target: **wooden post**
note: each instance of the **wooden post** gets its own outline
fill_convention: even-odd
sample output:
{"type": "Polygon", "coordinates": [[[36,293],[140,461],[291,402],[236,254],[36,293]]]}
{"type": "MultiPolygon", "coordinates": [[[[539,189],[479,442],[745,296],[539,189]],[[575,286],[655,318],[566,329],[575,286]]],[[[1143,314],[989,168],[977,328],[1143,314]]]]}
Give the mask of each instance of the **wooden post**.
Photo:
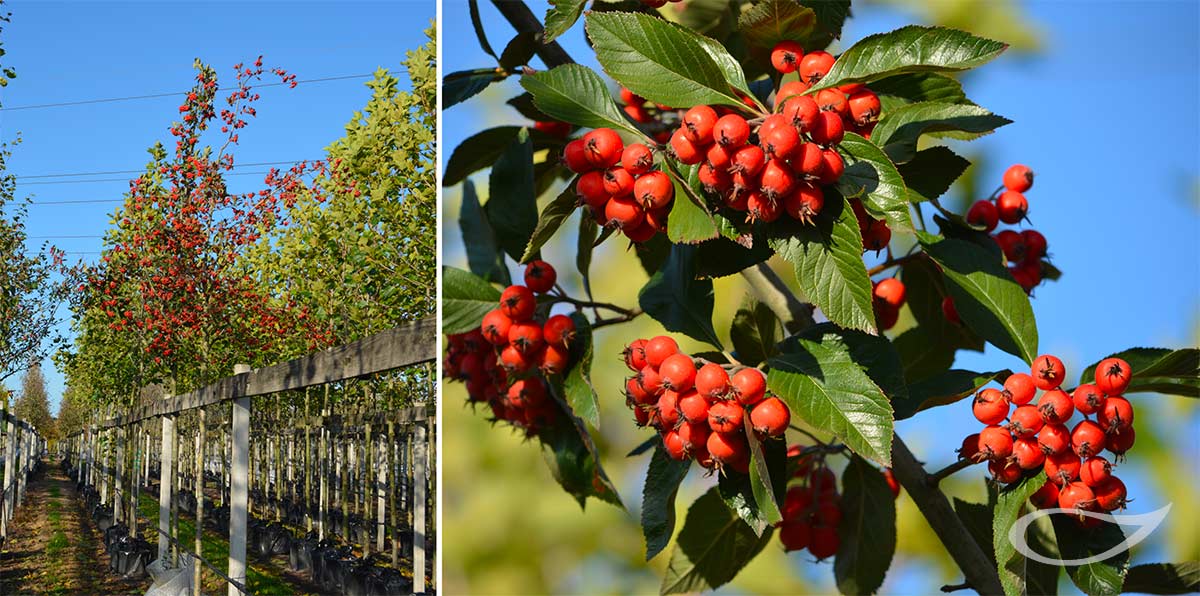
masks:
{"type": "Polygon", "coordinates": [[[391,480],[388,485],[388,498],[390,509],[390,523],[392,530],[391,564],[395,567],[399,565],[399,548],[400,544],[398,528],[398,510],[396,496],[397,492],[396,487],[401,484],[400,479],[404,477],[399,474],[398,466],[397,447],[394,423],[388,422],[387,458],[389,471],[391,472],[391,480]]]}
{"type": "Polygon", "coordinates": [[[362,514],[365,533],[363,543],[364,557],[369,556],[371,548],[371,533],[370,522],[371,518],[368,497],[372,491],[368,491],[367,487],[372,485],[370,478],[370,474],[373,452],[371,438],[371,426],[368,422],[365,426],[365,434],[360,477],[364,479],[360,484],[360,490],[363,494],[363,506],[362,514]]]}
{"type": "Polygon", "coordinates": [[[412,465],[414,522],[413,523],[413,586],[414,594],[424,594],[426,587],[425,549],[426,539],[426,500],[427,480],[426,476],[428,449],[426,443],[426,430],[423,424],[417,424],[415,428],[412,465]]]}
{"type": "Polygon", "coordinates": [[[16,429],[13,417],[8,413],[6,403],[5,417],[7,421],[7,429],[5,437],[4,483],[2,488],[4,492],[3,503],[3,509],[0,513],[0,536],[7,537],[7,523],[12,518],[15,502],[15,491],[10,492],[10,487],[12,487],[15,479],[15,447],[16,429]]]}
{"type": "Polygon", "coordinates": [[[377,504],[376,511],[376,550],[382,552],[385,544],[386,524],[385,520],[386,510],[386,496],[385,487],[389,481],[388,474],[388,459],[386,449],[386,442],[378,441],[377,456],[375,460],[376,475],[375,490],[377,504]]]}
{"type": "MultiPolygon", "coordinates": [[[[203,556],[202,548],[204,499],[203,489],[204,485],[204,454],[206,413],[204,407],[198,409],[198,426],[195,438],[195,457],[196,489],[195,550],[197,556],[203,556]]],[[[193,564],[193,592],[195,596],[201,596],[202,565],[198,559],[193,564]]]]}
{"type": "MultiPolygon", "coordinates": [[[[230,529],[228,570],[230,578],[244,585],[246,580],[247,517],[249,470],[249,440],[251,401],[250,397],[237,397],[232,404],[232,463],[230,505],[230,529]]],[[[251,372],[249,365],[234,365],[234,375],[251,372]]],[[[228,596],[240,596],[240,591],[231,584],[228,588],[228,596]]]]}
{"type": "Polygon", "coordinates": [[[171,487],[173,475],[174,451],[175,441],[174,437],[175,423],[173,416],[162,416],[162,432],[159,465],[159,529],[158,552],[159,560],[165,563],[168,550],[170,543],[165,535],[170,531],[170,505],[171,487]]]}

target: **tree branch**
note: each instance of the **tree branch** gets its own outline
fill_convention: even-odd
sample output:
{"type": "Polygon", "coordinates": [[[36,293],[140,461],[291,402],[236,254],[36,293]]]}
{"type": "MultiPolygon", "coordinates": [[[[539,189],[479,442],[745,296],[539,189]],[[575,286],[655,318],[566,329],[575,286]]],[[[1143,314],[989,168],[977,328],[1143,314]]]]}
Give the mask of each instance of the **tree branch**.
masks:
{"type": "Polygon", "coordinates": [[[813,306],[802,302],[795,297],[783,281],[766,263],[759,263],[753,267],[742,270],[741,274],[750,286],[756,297],[776,314],[789,332],[795,333],[814,324],[813,316],[813,306]]]}
{"type": "MultiPolygon", "coordinates": [[[[526,32],[535,33],[540,41],[542,37],[543,27],[539,20],[522,0],[492,0],[493,4],[518,33],[526,32]]],[[[574,63],[574,61],[556,41],[548,44],[539,43],[535,52],[546,66],[550,68],[565,64],[574,63]]]]}

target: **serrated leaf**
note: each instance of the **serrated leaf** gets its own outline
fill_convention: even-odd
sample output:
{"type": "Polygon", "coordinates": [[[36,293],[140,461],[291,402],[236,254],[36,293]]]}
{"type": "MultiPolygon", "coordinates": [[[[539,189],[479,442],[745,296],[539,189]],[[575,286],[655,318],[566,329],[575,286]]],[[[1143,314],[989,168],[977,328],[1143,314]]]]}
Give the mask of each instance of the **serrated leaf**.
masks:
{"type": "Polygon", "coordinates": [[[444,77],[442,87],[442,109],[445,110],[480,93],[492,83],[506,78],[503,72],[493,68],[491,69],[479,69],[450,73],[444,77]]]}
{"type": "Polygon", "coordinates": [[[914,230],[908,203],[908,192],[904,181],[896,167],[884,152],[871,141],[848,131],[839,148],[848,155],[845,172],[837,181],[837,188],[845,197],[858,197],[867,211],[876,218],[885,219],[892,231],[909,232],[914,230]]]}
{"type": "Polygon", "coordinates": [[[522,129],[496,161],[491,170],[489,180],[489,198],[484,207],[485,213],[503,251],[515,260],[520,260],[537,224],[538,219],[533,169],[533,153],[532,144],[526,130],[522,129]]]}
{"type": "Polygon", "coordinates": [[[569,316],[575,324],[575,337],[571,351],[571,359],[573,363],[562,380],[563,395],[576,415],[594,428],[599,428],[599,406],[597,394],[591,380],[591,370],[594,350],[591,326],[587,318],[581,312],[572,312],[569,316]]]}
{"type": "Polygon", "coordinates": [[[1039,472],[1036,476],[1028,477],[1006,487],[999,492],[994,510],[995,514],[993,522],[993,549],[1002,586],[1008,596],[1021,596],[1024,592],[1024,556],[1017,552],[1015,547],[1008,537],[1010,530],[1016,521],[1020,517],[1028,499],[1048,481],[1044,472],[1039,472]]]}
{"type": "Polygon", "coordinates": [[[697,245],[696,272],[699,277],[717,278],[736,274],[747,268],[766,261],[774,254],[764,237],[752,238],[753,246],[748,248],[726,238],[722,237],[697,245]]]}
{"type": "Polygon", "coordinates": [[[957,348],[947,342],[945,336],[936,335],[924,326],[917,326],[906,330],[893,339],[893,344],[900,355],[906,381],[912,382],[918,380],[925,379],[947,370],[952,366],[957,348]]]}
{"type": "Polygon", "coordinates": [[[899,165],[897,169],[907,186],[909,202],[926,202],[941,197],[970,165],[969,161],[956,154],[946,146],[936,146],[916,152],[913,158],[906,163],[899,165]]]}
{"type": "Polygon", "coordinates": [[[543,43],[549,44],[572,27],[578,20],[587,4],[587,0],[550,0],[548,9],[544,21],[543,43]]]}
{"type": "Polygon", "coordinates": [[[908,396],[908,389],[903,374],[903,368],[898,354],[892,344],[886,337],[871,335],[856,330],[842,329],[831,323],[821,323],[807,328],[797,335],[787,340],[783,349],[788,352],[798,337],[831,345],[844,345],[849,352],[851,359],[861,367],[872,381],[892,400],[905,400],[908,396]]]}
{"type": "Polygon", "coordinates": [[[714,300],[712,281],[696,279],[694,272],[694,247],[682,245],[672,245],[668,259],[661,269],[655,273],[639,293],[639,304],[644,311],[669,331],[681,333],[723,349],[712,323],[714,300]]]}
{"type": "Polygon", "coordinates": [[[581,507],[585,507],[587,497],[594,497],[623,508],[619,495],[600,464],[597,450],[582,421],[571,414],[560,396],[556,395],[554,401],[560,409],[560,414],[555,423],[541,430],[539,437],[542,443],[544,458],[553,475],[567,493],[573,496],[581,507]]]}
{"type": "Polygon", "coordinates": [[[734,88],[748,95],[754,95],[746,80],[746,76],[740,64],[729,52],[725,47],[715,40],[704,36],[697,36],[696,40],[722,71],[728,84],[734,88]]]}
{"type": "Polygon", "coordinates": [[[813,10],[816,16],[817,24],[816,31],[811,35],[805,48],[807,52],[826,48],[833,40],[840,39],[846,18],[850,16],[851,8],[851,0],[800,0],[799,4],[813,10]]]}
{"type": "MultiPolygon", "coordinates": [[[[660,233],[655,235],[649,240],[633,246],[636,255],[644,271],[651,277],[662,269],[670,255],[672,244],[665,234],[660,233]]],[[[614,228],[607,228],[605,232],[616,229],[614,228]]]]}
{"type": "Polygon", "coordinates": [[[534,121],[547,121],[554,119],[542,112],[534,105],[532,96],[529,92],[524,92],[504,102],[512,107],[524,117],[534,121]]]}
{"type": "Polygon", "coordinates": [[[896,420],[906,419],[921,411],[934,407],[951,404],[974,394],[991,381],[1003,381],[1012,371],[1006,370],[984,373],[977,373],[966,370],[950,370],[910,385],[908,399],[892,400],[896,420]]]}
{"type": "Polygon", "coordinates": [[[738,31],[746,41],[750,62],[769,65],[771,51],[779,42],[787,40],[798,42],[802,47],[815,49],[811,39],[813,35],[824,36],[826,32],[817,29],[817,16],[813,9],[801,5],[793,0],[764,0],[741,12],[738,22],[738,31]]]}
{"type": "MultiPolygon", "coordinates": [[[[1200,397],[1200,349],[1191,348],[1175,350],[1160,348],[1133,348],[1110,356],[1121,358],[1129,364],[1132,372],[1132,378],[1125,393],[1152,392],[1190,397],[1200,397]]],[[[1081,383],[1093,383],[1098,362],[1085,369],[1081,375],[1081,383]]]]}
{"type": "Polygon", "coordinates": [[[534,104],[539,110],[555,119],[581,126],[594,128],[607,127],[622,129],[637,135],[641,135],[622,115],[614,102],[604,81],[588,67],[576,64],[565,64],[554,68],[521,77],[520,84],[532,95],[534,104]]]}
{"type": "Polygon", "coordinates": [[[1192,593],[1200,591],[1200,562],[1196,561],[1178,563],[1158,563],[1137,565],[1130,568],[1125,578],[1123,590],[1129,592],[1152,594],[1181,594],[1192,593]]]}
{"type": "Polygon", "coordinates": [[[545,206],[540,214],[535,228],[520,260],[521,263],[527,263],[538,256],[542,247],[554,235],[565,220],[575,211],[578,201],[572,184],[566,187],[556,198],[545,206]]]}
{"type": "MultiPolygon", "coordinates": [[[[994,503],[983,504],[970,502],[954,497],[953,502],[955,513],[992,564],[996,564],[993,549],[992,525],[994,515],[993,511],[994,503]]],[[[989,492],[994,492],[990,485],[989,492]]]]}
{"type": "Polygon", "coordinates": [[[786,401],[793,414],[816,429],[834,434],[855,452],[884,466],[890,465],[893,422],[891,405],[883,392],[852,357],[850,350],[844,343],[833,341],[832,336],[825,336],[821,341],[799,338],[787,346],[794,349],[769,359],[768,388],[786,401]]]}
{"type": "Polygon", "coordinates": [[[871,594],[876,592],[882,584],[895,552],[897,541],[896,514],[896,501],[882,473],[860,457],[854,455],[842,475],[842,497],[839,501],[844,515],[838,529],[840,544],[834,563],[835,578],[840,592],[847,595],[871,594]]]}
{"type": "Polygon", "coordinates": [[[921,102],[962,103],[971,103],[967,98],[959,81],[953,78],[940,74],[928,72],[916,72],[903,74],[885,78],[871,83],[870,87],[880,98],[885,114],[905,104],[921,102]]]}
{"type": "Polygon", "coordinates": [[[675,500],[679,486],[686,476],[692,460],[677,461],[669,457],[657,437],[651,437],[655,445],[654,452],[647,471],[643,492],[641,522],[646,544],[646,560],[649,561],[666,547],[672,536],[675,524],[675,500]]]}
{"type": "Polygon", "coordinates": [[[466,139],[455,148],[447,162],[442,181],[443,187],[448,187],[463,181],[472,173],[492,165],[496,160],[512,143],[521,129],[517,126],[502,126],[484,130],[466,139]]]}
{"type": "Polygon", "coordinates": [[[778,353],[776,344],[781,336],[782,327],[777,317],[769,307],[750,298],[735,314],[730,331],[731,340],[739,361],[748,366],[755,366],[778,353]]]}
{"type": "Polygon", "coordinates": [[[495,240],[493,232],[485,218],[472,182],[468,179],[464,184],[459,219],[470,271],[486,280],[508,284],[509,275],[495,240]]]}
{"type": "Polygon", "coordinates": [[[702,35],[715,39],[726,39],[733,29],[736,23],[736,11],[739,7],[734,4],[734,0],[690,0],[687,5],[687,9],[675,15],[681,25],[702,35]]]}
{"type": "Polygon", "coordinates": [[[483,279],[469,272],[447,266],[443,268],[442,289],[442,332],[447,335],[452,335],[469,332],[479,327],[482,317],[499,306],[500,291],[483,279]]]}
{"type": "Polygon", "coordinates": [[[869,333],[876,332],[871,283],[862,259],[862,241],[856,218],[845,199],[835,192],[827,192],[825,207],[815,220],[815,225],[808,225],[785,218],[777,221],[769,235],[769,244],[780,256],[793,265],[798,283],[806,296],[832,321],[843,327],[863,330],[869,333]]]}
{"type": "MultiPolygon", "coordinates": [[[[674,199],[668,219],[667,234],[672,243],[695,244],[718,237],[719,233],[716,222],[705,206],[699,205],[686,186],[689,182],[681,180],[681,176],[676,168],[668,164],[672,172],[671,178],[674,185],[674,199]]],[[[687,170],[689,181],[695,179],[696,168],[692,167],[687,170]]]]}
{"type": "Polygon", "coordinates": [[[903,106],[884,115],[872,133],[872,138],[894,162],[903,163],[914,158],[918,139],[925,134],[956,132],[969,133],[965,135],[956,135],[955,138],[971,139],[1013,122],[974,104],[955,104],[932,102],[922,102],[903,106]]]}
{"type": "MultiPolygon", "coordinates": [[[[1095,528],[1083,529],[1073,520],[1066,516],[1054,515],[1052,519],[1059,551],[1064,560],[1084,559],[1107,551],[1124,543],[1126,538],[1120,526],[1104,520],[1095,528]]],[[[1090,596],[1109,596],[1121,593],[1126,573],[1129,568],[1129,550],[1120,548],[1117,553],[1105,560],[1065,568],[1073,583],[1082,591],[1090,596]]]]}
{"type": "Polygon", "coordinates": [[[519,67],[526,65],[533,56],[540,43],[536,34],[530,31],[521,31],[506,45],[499,59],[500,67],[510,72],[519,67]]]}
{"type": "Polygon", "coordinates": [[[778,503],[782,501],[787,478],[786,473],[786,447],[783,441],[776,440],[760,441],[753,431],[749,416],[742,418],[751,458],[747,474],[728,472],[722,474],[718,482],[718,489],[727,506],[734,511],[758,534],[762,534],[765,530],[783,519],[778,503]]]}
{"type": "Polygon", "coordinates": [[[944,273],[947,289],[954,300],[956,308],[964,324],[1001,350],[1016,355],[1031,363],[1037,354],[1038,338],[1035,318],[1027,296],[1023,290],[1012,278],[1007,269],[979,245],[956,239],[945,239],[919,232],[918,237],[926,253],[940,265],[944,273]]]}
{"type": "Polygon", "coordinates": [[[770,542],[773,533],[770,529],[759,536],[727,507],[714,487],[695,501],[689,509],[683,528],[678,537],[660,589],[661,594],[683,593],[715,588],[727,583],[770,542]]]}
{"type": "Polygon", "coordinates": [[[977,67],[993,59],[1007,48],[1006,44],[978,37],[966,32],[944,28],[911,25],[889,32],[866,37],[841,54],[831,69],[810,91],[814,91],[856,82],[869,82],[886,77],[909,72],[953,72],[977,67]]]}
{"type": "Polygon", "coordinates": [[[740,105],[741,101],[732,94],[731,85],[721,67],[695,34],[684,28],[645,14],[593,12],[586,17],[586,28],[598,61],[609,76],[636,94],[650,101],[671,106],[716,105],[740,105]]]}

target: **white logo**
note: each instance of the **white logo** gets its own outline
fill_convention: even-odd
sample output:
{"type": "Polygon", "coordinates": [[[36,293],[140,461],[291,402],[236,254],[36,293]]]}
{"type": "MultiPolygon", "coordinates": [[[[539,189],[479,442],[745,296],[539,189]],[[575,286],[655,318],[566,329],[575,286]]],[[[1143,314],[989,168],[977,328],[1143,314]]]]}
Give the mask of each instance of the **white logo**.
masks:
{"type": "Polygon", "coordinates": [[[1127,551],[1150,535],[1163,521],[1171,508],[1171,503],[1158,510],[1144,514],[1132,515],[1114,515],[1083,510],[1072,510],[1057,508],[1037,510],[1018,519],[1011,528],[1008,535],[1009,540],[1016,550],[1029,559],[1050,565],[1077,566],[1102,561],[1122,552],[1127,551]],[[1030,548],[1025,538],[1027,528],[1037,519],[1056,513],[1065,513],[1071,515],[1081,514],[1085,516],[1111,522],[1123,526],[1137,526],[1136,530],[1115,546],[1101,553],[1086,558],[1065,560],[1046,557],[1030,548]]]}

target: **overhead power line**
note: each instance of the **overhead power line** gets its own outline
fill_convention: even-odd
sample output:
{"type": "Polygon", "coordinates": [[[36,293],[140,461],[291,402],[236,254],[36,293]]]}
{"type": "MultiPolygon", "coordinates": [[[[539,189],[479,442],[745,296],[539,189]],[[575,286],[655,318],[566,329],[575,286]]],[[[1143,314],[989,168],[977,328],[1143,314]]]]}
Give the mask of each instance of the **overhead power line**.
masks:
{"type": "MultiPolygon", "coordinates": [[[[43,185],[74,184],[79,184],[105,182],[128,182],[131,180],[125,176],[121,178],[106,178],[86,180],[57,180],[19,183],[20,186],[43,185]]],[[[239,176],[263,174],[269,173],[269,169],[260,171],[233,173],[223,174],[226,176],[239,176]]]]}
{"type": "MultiPolygon", "coordinates": [[[[10,112],[15,111],[97,104],[178,96],[189,91],[181,91],[107,98],[98,98],[94,99],[4,107],[0,107],[0,111],[10,112]]],[[[374,73],[368,74],[345,75],[299,80],[294,81],[298,84],[307,83],[316,83],[374,77],[374,73]]],[[[259,88],[289,85],[292,83],[275,82],[273,83],[263,83],[252,85],[251,88],[259,88]]],[[[217,91],[232,91],[237,87],[221,87],[217,91]]]]}
{"type": "MultiPolygon", "coordinates": [[[[14,176],[18,180],[40,179],[51,178],[76,177],[89,176],[143,173],[145,168],[136,170],[121,170],[77,173],[64,173],[14,176]]],[[[233,164],[233,168],[253,166],[282,165],[289,165],[298,163],[302,161],[317,161],[313,159],[301,160],[267,162],[247,163],[233,164]]]]}

